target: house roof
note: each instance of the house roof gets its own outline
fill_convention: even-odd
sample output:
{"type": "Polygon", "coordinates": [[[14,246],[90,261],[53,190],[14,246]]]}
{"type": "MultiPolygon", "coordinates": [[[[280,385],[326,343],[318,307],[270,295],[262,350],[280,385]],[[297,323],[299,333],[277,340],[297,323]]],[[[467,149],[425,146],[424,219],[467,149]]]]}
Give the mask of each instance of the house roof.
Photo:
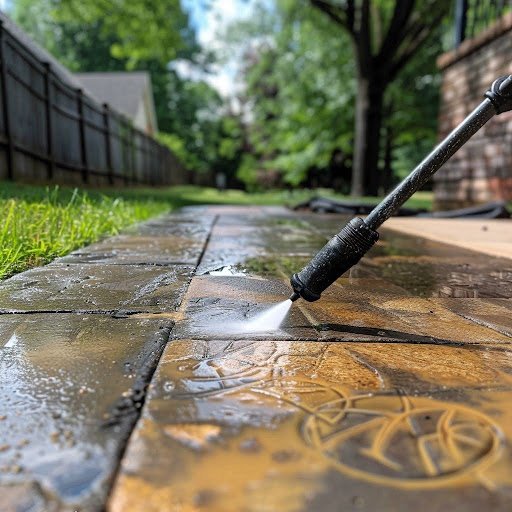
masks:
{"type": "Polygon", "coordinates": [[[151,81],[148,73],[144,71],[138,71],[136,72],[105,72],[79,73],[75,74],[76,79],[83,85],[83,87],[102,103],[107,103],[116,110],[124,114],[132,120],[136,114],[138,107],[147,89],[151,90],[151,81]]]}

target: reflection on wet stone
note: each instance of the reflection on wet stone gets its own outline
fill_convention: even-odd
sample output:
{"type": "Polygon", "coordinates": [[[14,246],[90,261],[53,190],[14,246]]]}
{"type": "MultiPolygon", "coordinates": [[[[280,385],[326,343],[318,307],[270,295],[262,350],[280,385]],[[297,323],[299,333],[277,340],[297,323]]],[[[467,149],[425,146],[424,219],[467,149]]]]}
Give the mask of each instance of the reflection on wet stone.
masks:
{"type": "Polygon", "coordinates": [[[50,265],[33,269],[14,276],[0,283],[0,300],[1,310],[10,312],[39,311],[113,311],[121,309],[140,311],[172,311],[177,306],[194,270],[194,266],[180,265],[170,268],[164,267],[125,265],[72,264],[68,265],[50,265]]]}
{"type": "Polygon", "coordinates": [[[110,427],[101,427],[120,396],[129,394],[146,362],[144,354],[164,347],[172,324],[164,321],[127,319],[117,320],[96,315],[36,314],[32,315],[4,315],[0,317],[0,391],[2,395],[0,410],[0,439],[3,447],[0,451],[0,510],[66,510],[80,506],[87,510],[97,510],[105,500],[110,480],[117,465],[117,460],[135,417],[126,416],[110,427]]]}

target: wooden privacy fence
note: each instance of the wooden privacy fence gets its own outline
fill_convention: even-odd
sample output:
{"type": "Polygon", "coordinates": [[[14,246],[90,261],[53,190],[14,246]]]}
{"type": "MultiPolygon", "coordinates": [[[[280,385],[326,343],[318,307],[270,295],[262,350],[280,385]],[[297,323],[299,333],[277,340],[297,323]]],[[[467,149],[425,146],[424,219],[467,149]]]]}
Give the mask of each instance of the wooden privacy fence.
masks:
{"type": "Polygon", "coordinates": [[[0,19],[0,179],[28,182],[40,182],[66,184],[86,184],[94,186],[143,184],[152,186],[184,183],[186,173],[173,154],[156,140],[134,127],[124,116],[110,109],[107,104],[100,105],[56,74],[49,63],[40,61],[32,51],[7,30],[0,19]]]}

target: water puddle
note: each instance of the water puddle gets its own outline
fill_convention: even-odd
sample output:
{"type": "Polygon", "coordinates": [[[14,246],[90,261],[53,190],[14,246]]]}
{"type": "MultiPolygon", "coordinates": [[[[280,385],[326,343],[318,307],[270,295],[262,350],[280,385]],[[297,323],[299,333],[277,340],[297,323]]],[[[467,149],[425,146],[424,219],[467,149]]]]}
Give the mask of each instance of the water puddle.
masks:
{"type": "Polygon", "coordinates": [[[211,271],[205,273],[209,275],[217,277],[247,277],[247,272],[234,265],[227,265],[211,271]]]}

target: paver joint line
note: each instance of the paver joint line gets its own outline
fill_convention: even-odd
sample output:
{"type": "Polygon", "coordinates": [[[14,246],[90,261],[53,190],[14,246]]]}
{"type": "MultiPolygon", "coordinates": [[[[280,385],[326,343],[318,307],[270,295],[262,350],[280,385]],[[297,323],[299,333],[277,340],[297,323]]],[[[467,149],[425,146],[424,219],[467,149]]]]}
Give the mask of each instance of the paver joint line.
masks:
{"type": "Polygon", "coordinates": [[[212,236],[213,231],[218,221],[220,216],[219,215],[215,215],[209,231],[205,241],[201,252],[198,258],[195,271],[194,274],[198,271],[197,270],[201,264],[207,249],[212,236]]]}

